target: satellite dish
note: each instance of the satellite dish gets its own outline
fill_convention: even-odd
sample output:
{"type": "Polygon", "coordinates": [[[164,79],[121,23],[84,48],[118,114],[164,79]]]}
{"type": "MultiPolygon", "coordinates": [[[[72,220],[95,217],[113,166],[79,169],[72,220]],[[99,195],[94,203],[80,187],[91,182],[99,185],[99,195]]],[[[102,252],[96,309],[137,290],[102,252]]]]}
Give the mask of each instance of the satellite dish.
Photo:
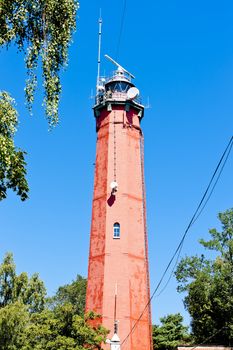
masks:
{"type": "Polygon", "coordinates": [[[131,87],[128,91],[127,94],[127,98],[130,100],[132,100],[136,98],[139,94],[139,90],[135,87],[131,87]]]}

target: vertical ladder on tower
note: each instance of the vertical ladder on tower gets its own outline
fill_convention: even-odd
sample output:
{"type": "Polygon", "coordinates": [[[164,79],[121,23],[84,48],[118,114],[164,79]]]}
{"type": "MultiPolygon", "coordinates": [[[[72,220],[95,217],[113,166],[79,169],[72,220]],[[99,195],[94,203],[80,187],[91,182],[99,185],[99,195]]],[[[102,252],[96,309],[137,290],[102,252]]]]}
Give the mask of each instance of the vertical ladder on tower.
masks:
{"type": "MultiPolygon", "coordinates": [[[[148,251],[148,235],[147,231],[146,212],[146,197],[145,184],[144,163],[144,137],[142,132],[141,131],[140,144],[140,148],[141,168],[142,188],[143,206],[143,219],[144,229],[145,249],[145,258],[146,262],[147,278],[147,285],[148,303],[150,298],[149,272],[148,251]]],[[[151,329],[149,329],[151,341],[151,350],[153,349],[152,336],[152,324],[151,311],[151,307],[149,303],[148,308],[150,328],[151,329]]]]}

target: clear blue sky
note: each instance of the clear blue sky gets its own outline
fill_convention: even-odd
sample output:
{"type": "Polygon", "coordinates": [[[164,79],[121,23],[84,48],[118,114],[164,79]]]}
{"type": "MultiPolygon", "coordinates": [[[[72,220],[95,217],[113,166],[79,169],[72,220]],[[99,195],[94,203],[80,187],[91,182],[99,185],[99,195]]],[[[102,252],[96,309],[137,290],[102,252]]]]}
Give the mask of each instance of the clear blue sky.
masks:
{"type": "MultiPolygon", "coordinates": [[[[178,243],[182,234],[233,131],[233,2],[229,0],[218,1],[150,0],[144,1],[128,0],[118,61],[136,76],[135,82],[146,104],[149,95],[151,108],[146,110],[142,125],[145,136],[145,168],[146,178],[151,286],[153,290],[178,243]]],[[[113,2],[97,1],[81,1],[76,34],[70,50],[69,68],[62,74],[63,90],[60,107],[61,123],[53,132],[49,132],[41,105],[41,85],[34,106],[34,116],[30,117],[24,106],[24,90],[25,71],[23,57],[13,48],[1,51],[0,60],[1,89],[8,90],[16,99],[20,116],[20,125],[16,139],[17,145],[27,150],[28,178],[31,190],[29,200],[23,204],[16,195],[9,192],[8,199],[0,203],[0,229],[1,233],[0,256],[11,250],[14,254],[18,272],[38,272],[45,282],[50,296],[60,285],[71,282],[77,274],[86,276],[88,257],[96,137],[95,122],[92,111],[91,89],[95,88],[96,77],[97,41],[99,7],[102,7],[103,25],[103,52],[115,57],[120,28],[123,0],[113,2]]],[[[201,253],[197,240],[201,237],[207,237],[208,228],[218,226],[217,213],[233,206],[233,155],[231,155],[217,188],[202,216],[192,228],[185,242],[182,255],[201,253]]],[[[160,297],[154,299],[152,304],[154,322],[167,313],[181,312],[188,323],[188,317],[183,308],[182,297],[176,293],[176,283],[174,278],[160,297]]],[[[114,66],[103,60],[102,73],[110,74],[114,66]]]]}

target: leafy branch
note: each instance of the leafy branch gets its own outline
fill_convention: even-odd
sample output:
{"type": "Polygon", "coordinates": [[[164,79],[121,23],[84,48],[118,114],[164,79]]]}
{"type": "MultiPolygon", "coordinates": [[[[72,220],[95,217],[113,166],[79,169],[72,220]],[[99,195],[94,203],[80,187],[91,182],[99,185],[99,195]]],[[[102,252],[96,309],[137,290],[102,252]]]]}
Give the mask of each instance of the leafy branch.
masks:
{"type": "Polygon", "coordinates": [[[14,191],[20,196],[22,201],[28,198],[29,187],[26,178],[26,164],[24,156],[27,153],[22,150],[15,147],[14,140],[14,136],[17,129],[18,121],[18,116],[17,112],[15,108],[15,101],[11,98],[9,94],[5,92],[0,92],[0,200],[5,199],[7,195],[7,191],[10,187],[14,191]]]}
{"type": "Polygon", "coordinates": [[[25,59],[28,77],[26,81],[25,93],[28,108],[31,113],[35,91],[37,87],[37,71],[39,59],[42,61],[42,71],[44,91],[44,103],[46,115],[51,128],[58,123],[58,109],[61,91],[61,86],[59,73],[61,69],[67,65],[68,59],[68,50],[72,37],[73,32],[76,28],[76,13],[80,3],[76,0],[0,0],[0,46],[4,46],[9,47],[10,43],[15,43],[19,51],[24,51],[26,55],[25,59]]]}

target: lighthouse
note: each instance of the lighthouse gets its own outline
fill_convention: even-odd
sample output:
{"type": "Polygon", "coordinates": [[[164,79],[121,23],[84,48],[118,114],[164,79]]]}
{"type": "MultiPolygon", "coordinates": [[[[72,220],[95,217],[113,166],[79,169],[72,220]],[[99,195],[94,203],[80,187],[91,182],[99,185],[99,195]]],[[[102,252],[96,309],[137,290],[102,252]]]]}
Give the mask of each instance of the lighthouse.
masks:
{"type": "Polygon", "coordinates": [[[141,125],[141,121],[144,115],[144,108],[140,101],[139,92],[133,82],[135,77],[109,56],[105,55],[117,68],[109,79],[99,77],[99,66],[98,66],[97,89],[95,104],[93,108],[96,125],[97,138],[94,186],[92,209],[88,274],[86,301],[86,311],[93,311],[101,315],[98,321],[110,331],[107,344],[102,345],[104,349],[112,349],[135,350],[151,350],[151,316],[149,298],[150,298],[146,220],[144,175],[143,136],[141,125]]]}

